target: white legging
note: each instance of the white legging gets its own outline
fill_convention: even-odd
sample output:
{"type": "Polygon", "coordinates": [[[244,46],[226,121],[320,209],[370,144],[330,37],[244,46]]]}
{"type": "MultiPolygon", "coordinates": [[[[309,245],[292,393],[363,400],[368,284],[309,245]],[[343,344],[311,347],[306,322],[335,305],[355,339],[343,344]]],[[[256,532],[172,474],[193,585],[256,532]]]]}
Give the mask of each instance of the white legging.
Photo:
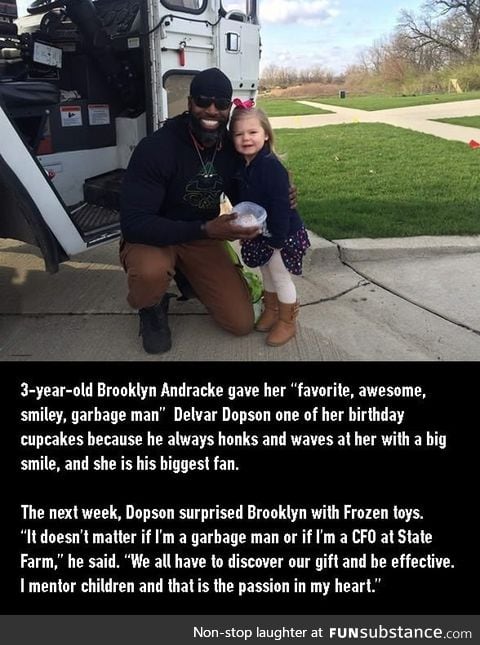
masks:
{"type": "Polygon", "coordinates": [[[280,302],[288,304],[295,303],[297,298],[296,295],[296,289],[290,273],[288,271],[283,262],[280,250],[276,249],[268,263],[260,267],[262,275],[265,291],[277,293],[278,298],[280,302]]]}

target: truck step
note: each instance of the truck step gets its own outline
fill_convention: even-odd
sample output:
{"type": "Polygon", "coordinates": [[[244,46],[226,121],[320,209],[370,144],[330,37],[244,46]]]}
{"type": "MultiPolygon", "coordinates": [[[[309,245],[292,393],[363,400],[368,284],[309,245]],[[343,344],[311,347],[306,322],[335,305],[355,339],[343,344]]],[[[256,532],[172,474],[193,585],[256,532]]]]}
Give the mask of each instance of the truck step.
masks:
{"type": "Polygon", "coordinates": [[[74,222],[86,240],[90,242],[107,237],[112,238],[118,237],[120,233],[119,216],[119,211],[86,203],[84,203],[71,210],[71,217],[74,222]]]}
{"type": "Polygon", "coordinates": [[[120,207],[120,192],[125,170],[121,169],[116,170],[86,179],[84,183],[84,198],[86,202],[109,209],[118,211],[120,207]]]}

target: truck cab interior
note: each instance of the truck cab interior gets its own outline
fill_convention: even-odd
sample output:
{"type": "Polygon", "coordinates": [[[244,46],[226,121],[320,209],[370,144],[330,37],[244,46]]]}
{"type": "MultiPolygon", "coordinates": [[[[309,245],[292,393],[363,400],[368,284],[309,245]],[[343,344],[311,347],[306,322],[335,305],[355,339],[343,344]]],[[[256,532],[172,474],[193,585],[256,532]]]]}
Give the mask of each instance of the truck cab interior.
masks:
{"type": "MultiPolygon", "coordinates": [[[[132,145],[131,140],[121,159],[121,138],[138,139],[145,134],[145,60],[141,39],[141,2],[137,0],[46,0],[34,0],[27,9],[27,15],[18,18],[15,0],[1,0],[0,8],[0,103],[25,145],[45,171],[87,245],[119,234],[118,212],[121,181],[132,145]],[[134,135],[121,131],[129,128],[133,124],[134,135]]],[[[12,230],[10,236],[30,242],[20,231],[12,230]]],[[[7,236],[4,226],[2,217],[2,236],[7,236]]]]}
{"type": "Polygon", "coordinates": [[[0,128],[3,132],[0,138],[0,237],[20,240],[41,247],[48,271],[56,271],[61,261],[90,247],[119,238],[119,205],[122,180],[133,149],[148,132],[159,127],[164,119],[184,111],[190,82],[197,71],[214,65],[222,68],[231,79],[237,96],[252,97],[257,88],[260,50],[256,0],[245,0],[245,11],[238,10],[238,3],[212,0],[32,0],[24,15],[18,16],[16,0],[0,0],[0,128]]]}

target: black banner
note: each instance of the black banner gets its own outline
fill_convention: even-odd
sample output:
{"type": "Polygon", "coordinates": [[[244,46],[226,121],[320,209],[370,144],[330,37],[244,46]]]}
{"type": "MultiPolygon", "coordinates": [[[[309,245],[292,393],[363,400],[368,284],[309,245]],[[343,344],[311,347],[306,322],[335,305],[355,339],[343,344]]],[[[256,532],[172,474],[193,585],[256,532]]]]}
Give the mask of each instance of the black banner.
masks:
{"type": "Polygon", "coordinates": [[[418,614],[476,614],[477,541],[474,526],[477,499],[477,389],[474,365],[437,363],[167,364],[120,363],[30,364],[3,363],[6,416],[4,443],[3,614],[74,614],[418,614]]]}

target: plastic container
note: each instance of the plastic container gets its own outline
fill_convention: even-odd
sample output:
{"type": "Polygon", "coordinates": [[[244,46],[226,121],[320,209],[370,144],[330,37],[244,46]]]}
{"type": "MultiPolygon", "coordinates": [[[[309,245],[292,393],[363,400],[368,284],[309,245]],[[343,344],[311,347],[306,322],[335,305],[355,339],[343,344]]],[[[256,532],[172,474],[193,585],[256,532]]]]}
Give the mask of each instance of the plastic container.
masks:
{"type": "Polygon", "coordinates": [[[267,218],[267,211],[261,206],[253,202],[245,201],[239,203],[232,207],[232,212],[237,213],[237,222],[240,226],[249,227],[254,226],[256,223],[260,229],[263,229],[267,218]]]}

